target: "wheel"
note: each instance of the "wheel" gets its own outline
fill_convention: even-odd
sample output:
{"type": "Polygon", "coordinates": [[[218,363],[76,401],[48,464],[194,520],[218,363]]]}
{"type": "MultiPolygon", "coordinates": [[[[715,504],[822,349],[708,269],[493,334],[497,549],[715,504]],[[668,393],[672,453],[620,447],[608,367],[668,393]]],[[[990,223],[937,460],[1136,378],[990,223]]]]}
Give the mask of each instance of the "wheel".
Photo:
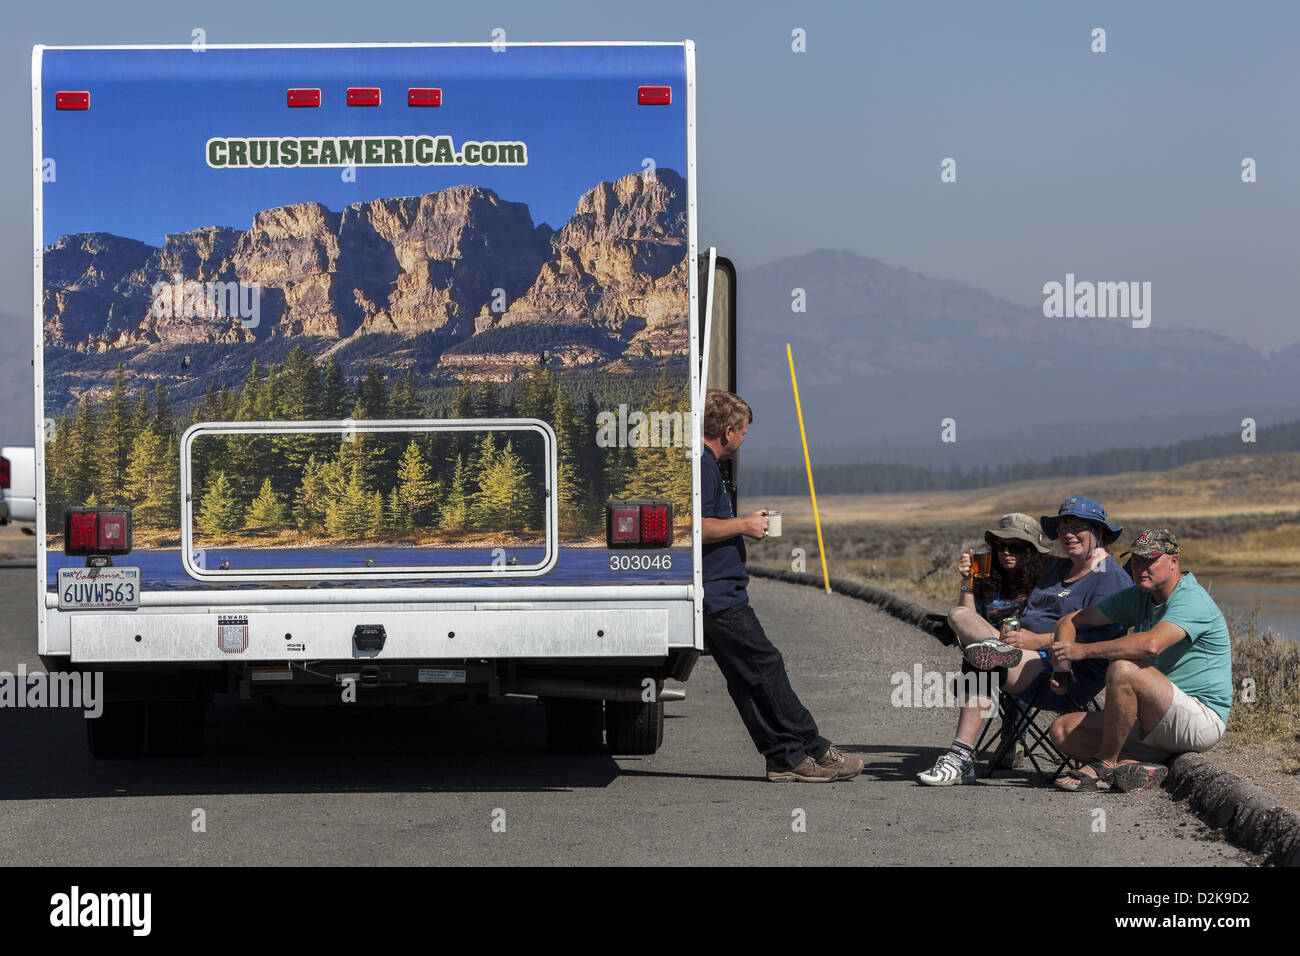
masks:
{"type": "Polygon", "coordinates": [[[88,745],[93,756],[98,759],[114,759],[137,757],[144,747],[146,715],[146,706],[144,701],[107,701],[104,705],[102,714],[97,718],[86,718],[88,745]]]}
{"type": "Polygon", "coordinates": [[[562,753],[598,753],[602,747],[603,719],[603,701],[560,698],[547,698],[544,702],[546,713],[546,735],[548,749],[562,753]]]}
{"type": "Polygon", "coordinates": [[[202,753],[204,726],[206,711],[206,701],[150,701],[148,705],[147,736],[151,756],[165,758],[197,756],[202,753]]]}
{"type": "Polygon", "coordinates": [[[606,704],[607,735],[611,752],[625,754],[655,754],[662,744],[664,729],[664,705],[661,699],[653,702],[631,701],[611,701],[606,704]]]}

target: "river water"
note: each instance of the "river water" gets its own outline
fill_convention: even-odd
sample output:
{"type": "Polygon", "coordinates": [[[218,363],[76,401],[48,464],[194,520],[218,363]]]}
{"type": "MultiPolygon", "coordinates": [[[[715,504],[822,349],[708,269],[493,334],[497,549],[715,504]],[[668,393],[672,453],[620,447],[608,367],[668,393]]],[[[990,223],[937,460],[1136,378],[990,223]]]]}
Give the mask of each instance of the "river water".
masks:
{"type": "Polygon", "coordinates": [[[1233,609],[1250,615],[1257,605],[1260,611],[1259,628],[1261,632],[1271,627],[1287,640],[1300,641],[1300,581],[1293,579],[1274,579],[1243,577],[1226,574],[1206,573],[1197,575],[1198,581],[1208,589],[1225,614],[1233,609]]]}

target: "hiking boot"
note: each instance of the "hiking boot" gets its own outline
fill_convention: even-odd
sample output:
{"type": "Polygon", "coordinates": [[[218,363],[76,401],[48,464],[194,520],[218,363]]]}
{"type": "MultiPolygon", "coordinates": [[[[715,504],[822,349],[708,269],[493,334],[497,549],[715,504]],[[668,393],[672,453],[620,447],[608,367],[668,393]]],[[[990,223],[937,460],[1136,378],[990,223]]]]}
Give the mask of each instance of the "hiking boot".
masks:
{"type": "Polygon", "coordinates": [[[1125,762],[1117,765],[1113,772],[1113,785],[1122,792],[1158,788],[1168,774],[1168,769],[1165,765],[1156,763],[1135,763],[1125,762]]]}
{"type": "Polygon", "coordinates": [[[814,782],[818,783],[831,782],[839,778],[837,771],[830,767],[822,767],[808,755],[799,764],[788,770],[768,770],[767,779],[772,782],[814,782]]]}
{"type": "Polygon", "coordinates": [[[837,780],[847,780],[857,776],[864,767],[864,762],[858,757],[845,755],[832,745],[816,762],[818,767],[835,770],[837,780]]]}
{"type": "Polygon", "coordinates": [[[948,786],[960,784],[972,784],[976,782],[976,775],[973,762],[970,757],[962,757],[950,750],[944,752],[931,770],[917,773],[917,780],[922,784],[928,786],[948,786]]]}
{"type": "Polygon", "coordinates": [[[1011,667],[1020,663],[1023,653],[1020,649],[1012,647],[994,639],[984,641],[966,646],[963,650],[963,655],[968,662],[978,670],[985,671],[1011,667]]]}

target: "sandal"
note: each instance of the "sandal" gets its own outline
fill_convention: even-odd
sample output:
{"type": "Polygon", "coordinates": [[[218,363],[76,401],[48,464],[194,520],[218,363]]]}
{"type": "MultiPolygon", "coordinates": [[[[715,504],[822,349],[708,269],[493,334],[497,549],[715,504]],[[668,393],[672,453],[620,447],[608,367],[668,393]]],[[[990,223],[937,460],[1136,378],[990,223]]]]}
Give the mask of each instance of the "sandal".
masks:
{"type": "Polygon", "coordinates": [[[1108,767],[1099,760],[1093,760],[1088,763],[1078,770],[1070,770],[1058,777],[1054,782],[1057,787],[1069,792],[1090,791],[1109,791],[1112,786],[1115,768],[1108,767]],[[1082,773],[1083,769],[1091,769],[1094,775],[1082,773]],[[1068,785],[1062,781],[1074,781],[1074,785],[1068,785]]]}
{"type": "Polygon", "coordinates": [[[1137,761],[1119,763],[1113,770],[1113,784],[1119,791],[1126,792],[1137,790],[1158,788],[1168,774],[1168,768],[1161,764],[1135,762],[1137,761]]]}

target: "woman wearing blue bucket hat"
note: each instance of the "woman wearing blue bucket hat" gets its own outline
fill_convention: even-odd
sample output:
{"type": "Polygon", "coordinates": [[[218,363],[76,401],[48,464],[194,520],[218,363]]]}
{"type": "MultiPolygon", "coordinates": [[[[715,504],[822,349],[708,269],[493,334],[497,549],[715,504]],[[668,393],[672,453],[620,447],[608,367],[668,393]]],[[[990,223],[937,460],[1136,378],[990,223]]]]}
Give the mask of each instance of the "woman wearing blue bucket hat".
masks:
{"type": "MultiPolygon", "coordinates": [[[[1059,541],[1066,556],[1051,563],[1040,576],[1021,613],[1018,630],[1003,629],[1000,636],[964,646],[963,655],[976,670],[1005,670],[1006,678],[1000,683],[1005,692],[1034,694],[1050,675],[1046,649],[1051,645],[1056,623],[1064,614],[1093,605],[1108,596],[1133,585],[1132,579],[1105,549],[1119,537],[1123,527],[1110,525],[1105,509],[1097,501],[1081,496],[1069,496],[1054,515],[1041,517],[1040,524],[1047,538],[1059,541]]],[[[973,745],[984,717],[988,715],[992,702],[974,696],[964,704],[954,742],[932,770],[917,775],[922,785],[938,786],[975,782],[973,745]]],[[[1075,665],[1070,696],[1077,701],[1087,701],[1104,687],[1106,662],[1086,661],[1075,665]]],[[[1086,643],[1114,639],[1124,628],[1113,624],[1078,632],[1076,640],[1086,643]]],[[[1053,689],[1062,691],[1066,688],[1053,681],[1053,689]]]]}

